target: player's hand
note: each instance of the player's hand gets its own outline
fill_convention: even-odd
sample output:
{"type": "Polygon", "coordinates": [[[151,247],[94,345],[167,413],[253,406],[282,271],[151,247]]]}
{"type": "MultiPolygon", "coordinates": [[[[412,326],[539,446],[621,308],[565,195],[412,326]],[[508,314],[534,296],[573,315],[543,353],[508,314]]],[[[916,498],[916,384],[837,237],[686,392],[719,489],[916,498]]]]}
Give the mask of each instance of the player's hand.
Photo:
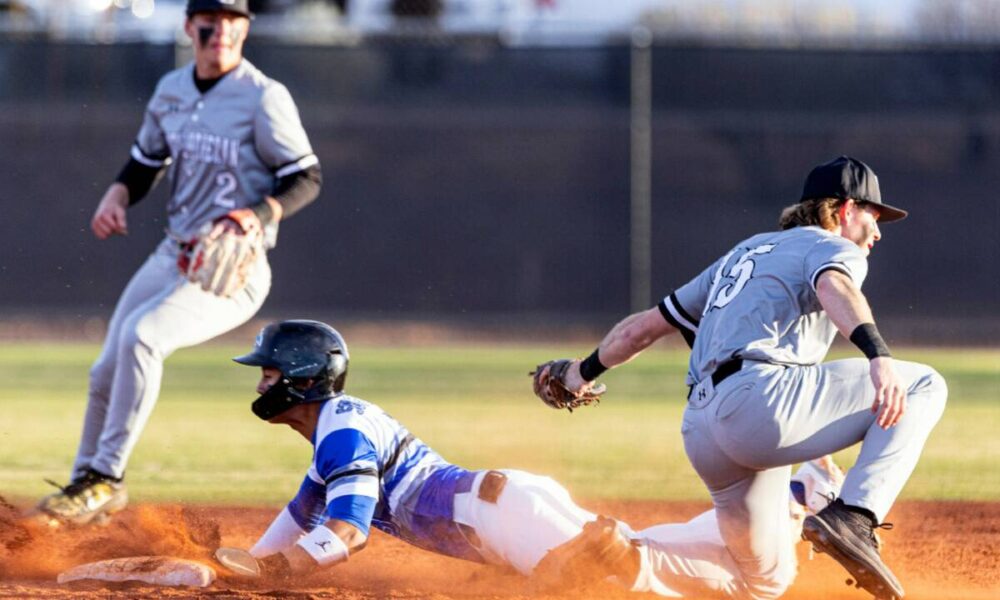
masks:
{"type": "Polygon", "coordinates": [[[593,388],[595,381],[588,382],[584,380],[580,372],[581,360],[575,359],[564,376],[564,382],[567,388],[574,393],[579,394],[589,391],[593,388]]]}
{"type": "MultiPolygon", "coordinates": [[[[573,360],[564,375],[563,384],[568,391],[574,394],[578,394],[593,386],[593,382],[586,382],[580,374],[580,360],[573,360]]],[[[540,374],[533,380],[533,388],[536,395],[540,394],[542,389],[548,384],[548,380],[550,376],[551,367],[551,363],[543,365],[540,374]]]]}
{"type": "Polygon", "coordinates": [[[216,222],[207,236],[212,239],[218,239],[224,232],[229,231],[236,233],[243,233],[243,230],[239,224],[234,221],[227,218],[223,218],[216,222]]]}
{"type": "Polygon", "coordinates": [[[286,578],[293,572],[289,561],[281,551],[261,559],[256,559],[247,551],[242,549],[229,547],[219,547],[213,555],[218,563],[225,567],[235,576],[251,578],[280,579],[286,578]]]}
{"type": "Polygon", "coordinates": [[[599,402],[600,396],[606,392],[606,385],[593,382],[586,382],[582,377],[579,369],[580,361],[571,359],[557,359],[539,365],[528,374],[533,377],[533,391],[547,406],[557,409],[567,409],[570,413],[576,408],[599,402]]]}
{"type": "Polygon", "coordinates": [[[122,184],[116,182],[110,186],[102,198],[91,220],[91,227],[97,239],[104,240],[114,234],[127,235],[127,230],[126,212],[129,201],[127,188],[122,184]]]}
{"type": "Polygon", "coordinates": [[[895,368],[891,357],[876,357],[870,361],[870,376],[875,389],[875,399],[871,409],[874,414],[882,410],[878,415],[877,424],[886,430],[897,424],[905,412],[907,404],[906,389],[902,380],[895,368]]]}

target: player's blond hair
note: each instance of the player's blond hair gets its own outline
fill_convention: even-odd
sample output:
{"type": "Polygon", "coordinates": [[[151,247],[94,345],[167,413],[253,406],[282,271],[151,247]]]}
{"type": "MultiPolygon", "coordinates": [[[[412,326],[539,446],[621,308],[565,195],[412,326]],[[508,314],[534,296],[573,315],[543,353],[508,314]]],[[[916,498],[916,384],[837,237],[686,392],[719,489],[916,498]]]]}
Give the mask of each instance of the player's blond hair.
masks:
{"type": "Polygon", "coordinates": [[[789,206],[782,210],[779,220],[780,229],[785,230],[800,226],[819,226],[827,230],[834,231],[840,224],[838,210],[845,200],[837,198],[824,198],[820,199],[811,199],[789,206]]]}

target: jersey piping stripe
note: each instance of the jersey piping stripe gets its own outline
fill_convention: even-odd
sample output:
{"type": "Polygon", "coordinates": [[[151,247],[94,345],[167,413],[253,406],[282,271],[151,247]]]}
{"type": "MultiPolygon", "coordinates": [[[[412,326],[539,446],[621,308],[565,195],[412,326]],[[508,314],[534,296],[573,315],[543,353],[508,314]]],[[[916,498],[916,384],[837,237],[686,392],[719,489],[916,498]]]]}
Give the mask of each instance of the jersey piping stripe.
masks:
{"type": "Polygon", "coordinates": [[[146,155],[137,144],[133,144],[130,150],[130,154],[133,159],[142,164],[149,167],[158,168],[162,167],[169,163],[171,159],[167,157],[163,159],[159,159],[146,155]]]}
{"type": "Polygon", "coordinates": [[[275,176],[279,178],[304,170],[309,167],[319,164],[318,158],[315,154],[311,154],[292,162],[278,167],[275,172],[275,176]]]}
{"type": "Polygon", "coordinates": [[[693,348],[694,341],[696,336],[694,331],[693,331],[683,324],[671,312],[669,306],[669,298],[664,298],[658,305],[661,314],[667,322],[676,328],[681,334],[689,348],[693,348]]]}
{"type": "Polygon", "coordinates": [[[360,468],[343,471],[332,476],[326,480],[326,485],[329,486],[339,479],[346,477],[361,475],[365,475],[378,478],[378,471],[372,467],[360,468]]]}
{"type": "Polygon", "coordinates": [[[385,473],[385,485],[387,490],[393,490],[404,479],[412,472],[410,471],[420,464],[426,456],[435,454],[425,445],[421,444],[404,460],[399,463],[394,470],[390,479],[389,473],[385,473]]]}
{"type": "Polygon", "coordinates": [[[661,313],[664,309],[667,311],[664,315],[670,323],[679,329],[685,329],[697,333],[699,324],[697,320],[690,316],[680,305],[675,294],[671,294],[661,302],[661,313]]]}
{"type": "Polygon", "coordinates": [[[694,325],[693,329],[696,331],[700,324],[700,320],[692,316],[684,309],[676,295],[676,293],[671,293],[669,297],[671,304],[671,308],[681,317],[694,325]]]}
{"type": "Polygon", "coordinates": [[[383,467],[381,475],[383,476],[393,469],[404,451],[416,438],[411,434],[409,432],[399,443],[390,458],[386,462],[383,467]]]}
{"type": "Polygon", "coordinates": [[[810,279],[810,284],[815,292],[819,276],[827,270],[833,270],[838,271],[844,274],[853,281],[854,281],[852,274],[846,265],[842,263],[827,263],[822,265],[816,269],[810,279]]]}

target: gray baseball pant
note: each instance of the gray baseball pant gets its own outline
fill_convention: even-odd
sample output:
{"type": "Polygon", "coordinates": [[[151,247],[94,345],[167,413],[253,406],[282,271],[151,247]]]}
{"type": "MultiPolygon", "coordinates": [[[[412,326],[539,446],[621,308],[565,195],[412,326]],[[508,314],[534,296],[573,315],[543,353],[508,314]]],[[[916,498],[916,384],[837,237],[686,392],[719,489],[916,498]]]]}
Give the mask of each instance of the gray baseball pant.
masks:
{"type": "Polygon", "coordinates": [[[266,255],[262,254],[244,289],[229,298],[218,297],[189,282],[178,272],[177,261],[179,250],[177,242],[169,238],[163,240],[130,280],[120,298],[110,321],[102,352],[90,370],[89,395],[82,436],[72,474],[75,479],[88,467],[115,477],[122,477],[130,455],[155,405],[159,392],[164,360],[178,348],[196,345],[229,331],[247,321],[258,311],[270,290],[271,274],[266,255]]]}
{"type": "Polygon", "coordinates": [[[943,414],[948,389],[942,377],[929,366],[896,360],[896,367],[907,387],[907,411],[896,426],[881,430],[871,409],[875,396],[866,359],[850,359],[803,367],[789,367],[764,363],[745,363],[743,369],[721,382],[716,390],[708,379],[693,388],[681,428],[688,457],[709,490],[715,507],[718,532],[714,533],[705,521],[649,531],[641,548],[642,568],[634,589],[670,595],[688,594],[760,599],[780,597],[796,575],[796,559],[789,529],[788,500],[791,466],[862,443],[856,464],[849,470],[840,497],[847,504],[868,508],[881,523],[914,469],[928,435],[943,414]]]}

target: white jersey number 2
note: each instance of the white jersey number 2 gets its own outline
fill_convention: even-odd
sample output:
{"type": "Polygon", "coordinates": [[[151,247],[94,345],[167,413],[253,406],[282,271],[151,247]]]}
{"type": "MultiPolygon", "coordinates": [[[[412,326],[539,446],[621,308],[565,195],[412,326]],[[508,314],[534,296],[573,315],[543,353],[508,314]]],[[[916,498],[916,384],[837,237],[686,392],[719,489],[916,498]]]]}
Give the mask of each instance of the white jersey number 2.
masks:
{"type": "Polygon", "coordinates": [[[774,248],[776,244],[766,244],[750,250],[742,255],[729,271],[726,276],[736,280],[720,288],[712,306],[714,308],[722,308],[729,304],[743,289],[752,276],[756,263],[751,259],[755,256],[770,253],[774,248]]]}
{"type": "Polygon", "coordinates": [[[225,208],[232,209],[236,207],[236,202],[232,195],[236,191],[237,185],[236,177],[232,173],[224,172],[217,175],[216,180],[216,184],[221,188],[215,196],[213,202],[217,205],[225,208]]]}

